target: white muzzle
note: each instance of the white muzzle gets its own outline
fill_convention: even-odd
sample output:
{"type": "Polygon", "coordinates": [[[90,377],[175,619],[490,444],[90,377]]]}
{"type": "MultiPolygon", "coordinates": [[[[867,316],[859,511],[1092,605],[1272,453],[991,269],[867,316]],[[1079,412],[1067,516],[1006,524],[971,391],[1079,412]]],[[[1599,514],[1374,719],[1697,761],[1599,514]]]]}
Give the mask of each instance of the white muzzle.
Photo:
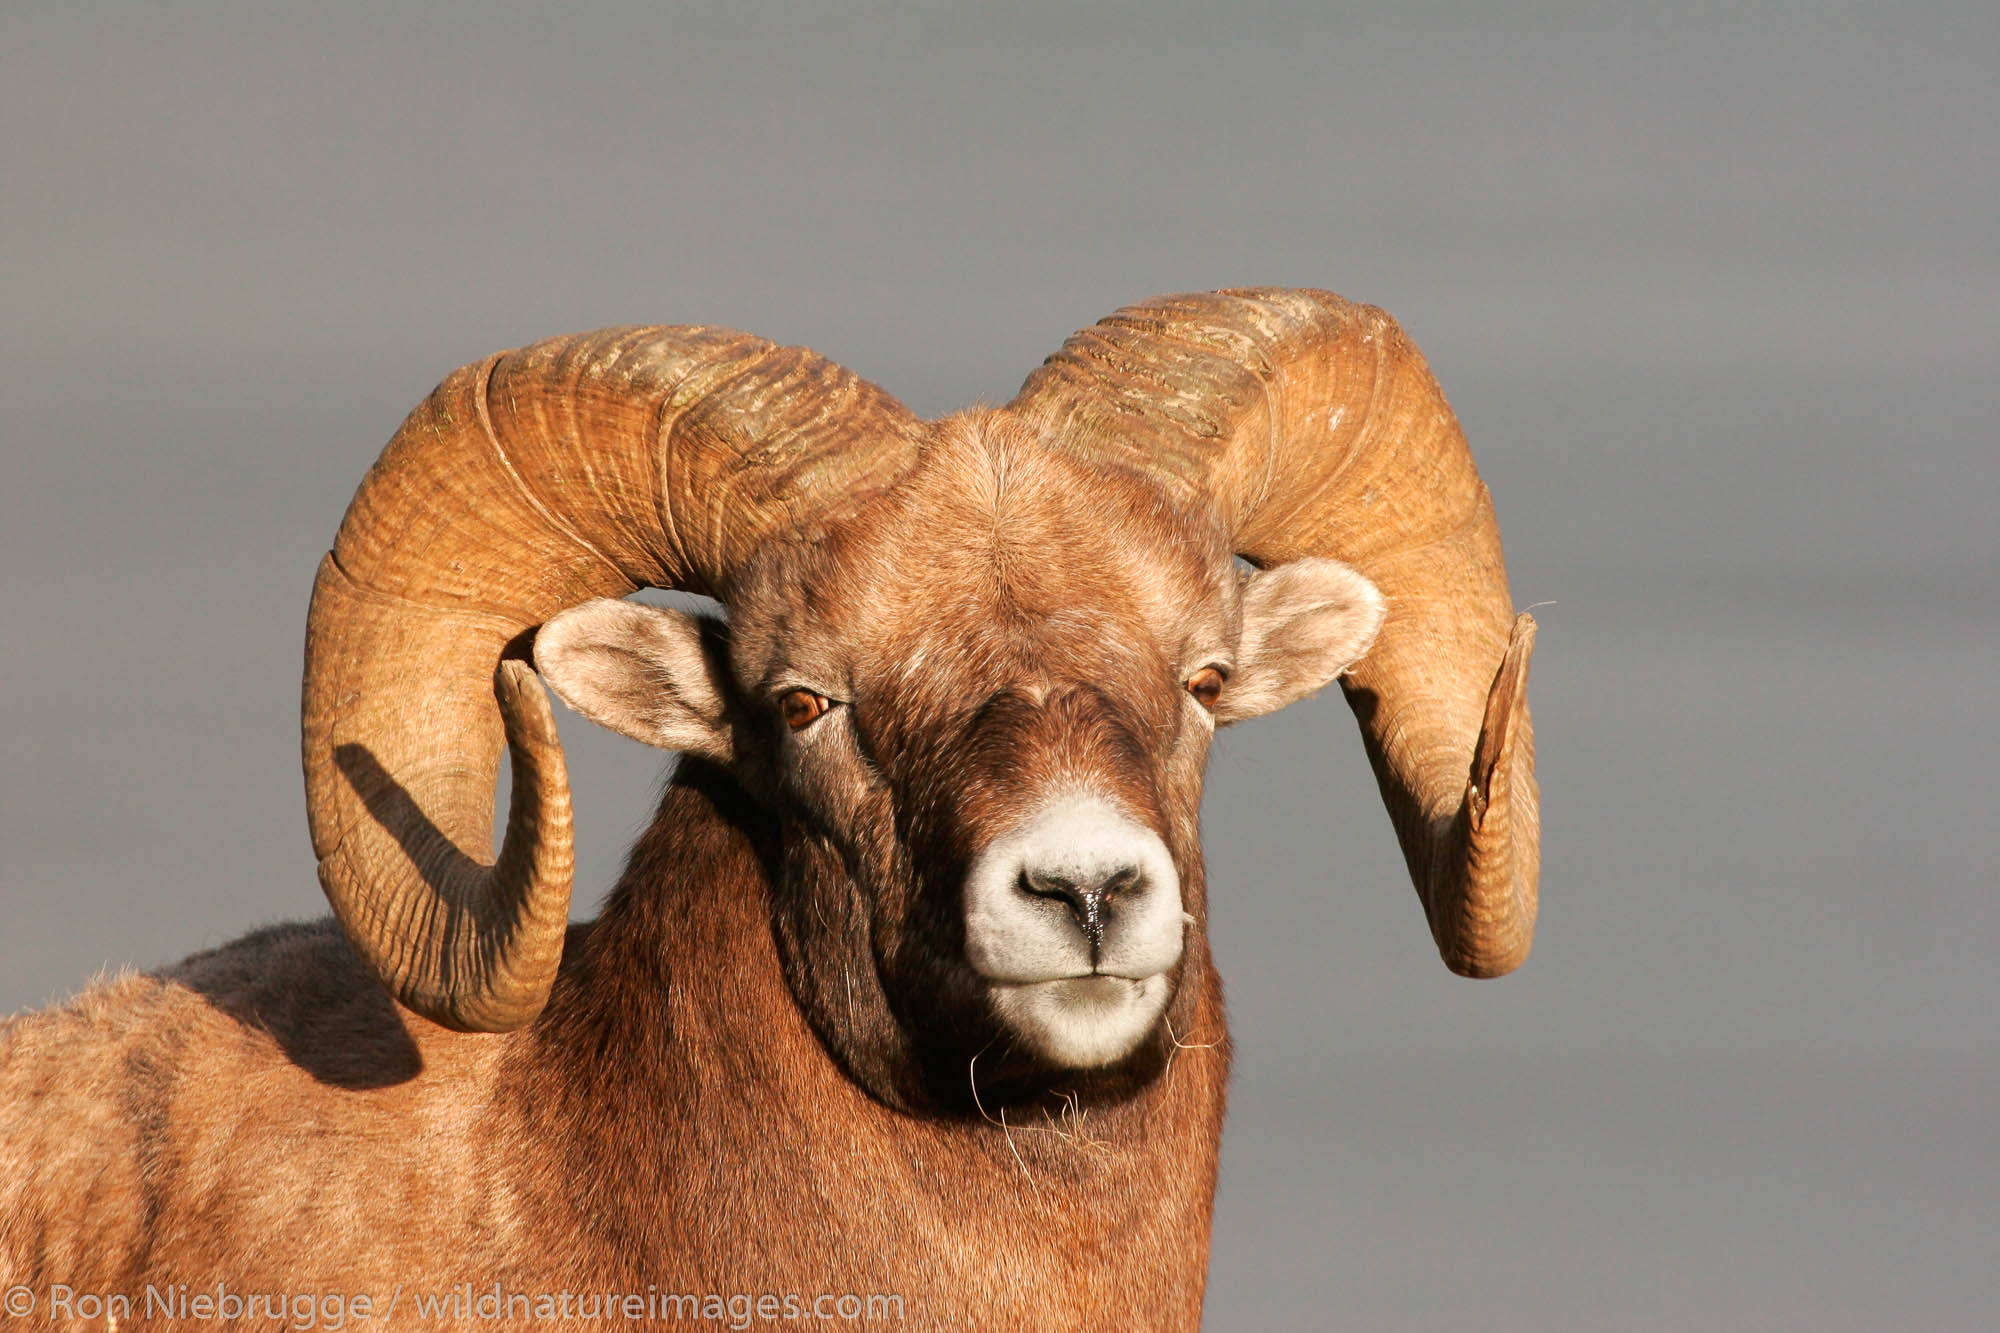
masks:
{"type": "Polygon", "coordinates": [[[1186,924],[1175,867],[1163,840],[1101,795],[1086,793],[1052,797],[984,849],[969,870],[965,890],[967,956],[972,967],[989,981],[996,1014],[1040,1057],[1062,1066],[1089,1067],[1112,1063],[1131,1052],[1158,1020],[1170,992],[1167,973],[1181,958],[1186,924]]]}

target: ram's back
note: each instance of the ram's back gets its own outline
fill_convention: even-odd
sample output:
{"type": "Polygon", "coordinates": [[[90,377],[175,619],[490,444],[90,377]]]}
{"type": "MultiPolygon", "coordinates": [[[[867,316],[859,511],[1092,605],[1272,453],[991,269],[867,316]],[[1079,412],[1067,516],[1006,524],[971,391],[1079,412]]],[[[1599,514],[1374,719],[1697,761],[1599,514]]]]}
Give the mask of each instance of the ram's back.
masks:
{"type": "Polygon", "coordinates": [[[507,1208],[495,1209],[492,1188],[469,1188],[489,1177],[492,1128],[482,1113],[502,1043],[472,1044],[399,1011],[330,921],[268,928],[163,971],[102,980],[61,1006],[8,1019],[0,1028],[0,1273],[37,1291],[59,1283],[81,1291],[137,1290],[147,1283],[281,1283],[291,1291],[391,1268],[405,1273],[439,1233],[505,1239],[507,1208]]]}

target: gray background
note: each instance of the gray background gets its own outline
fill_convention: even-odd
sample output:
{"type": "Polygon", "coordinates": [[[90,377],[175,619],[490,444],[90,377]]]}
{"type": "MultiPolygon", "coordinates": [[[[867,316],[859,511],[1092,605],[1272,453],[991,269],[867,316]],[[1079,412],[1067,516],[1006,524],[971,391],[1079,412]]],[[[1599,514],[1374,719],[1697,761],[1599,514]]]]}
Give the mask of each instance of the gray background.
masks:
{"type": "MultiPolygon", "coordinates": [[[[322,911],[303,830],[295,732],[301,625],[314,566],[373,453],[443,372],[492,350],[556,332],[626,321],[718,321],[817,347],[930,413],[1005,396],[1068,331],[1149,293],[1243,283],[1322,285],[1389,307],[1428,351],[1497,497],[1518,602],[1546,607],[1534,686],[1546,809],[1543,929],[1531,964],[1504,982],[1460,982],[1436,962],[1345,708],[1329,697],[1229,734],[1212,767],[1207,818],[1218,939],[1240,1047],[1212,1260],[1211,1329],[1974,1329],[2000,1318],[1994,800],[2000,282],[2000,26],[1984,5],[1313,6],[866,7],[800,18],[773,7],[364,7],[270,8],[6,5],[0,48],[4,151],[4,819],[0,1008],[43,1003],[107,964],[158,964],[267,920],[322,911]]],[[[607,887],[653,796],[660,758],[567,717],[583,841],[580,906],[607,887]]]]}

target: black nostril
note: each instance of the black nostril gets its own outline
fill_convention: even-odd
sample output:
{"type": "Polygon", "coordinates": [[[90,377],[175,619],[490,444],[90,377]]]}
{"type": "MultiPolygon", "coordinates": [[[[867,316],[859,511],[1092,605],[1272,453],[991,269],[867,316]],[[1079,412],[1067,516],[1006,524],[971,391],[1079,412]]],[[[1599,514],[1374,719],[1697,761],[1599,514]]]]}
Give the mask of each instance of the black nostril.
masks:
{"type": "Polygon", "coordinates": [[[1020,882],[1023,891],[1033,896],[1063,901],[1090,944],[1094,955],[1101,949],[1107,900],[1133,887],[1140,880],[1137,867],[1124,867],[1107,875],[1093,878],[1077,878],[1038,869],[1023,870],[1020,882]]]}
{"type": "Polygon", "coordinates": [[[1136,886],[1140,878],[1140,870],[1136,867],[1125,867],[1106,877],[1097,891],[1103,898],[1111,898],[1136,886]]]}

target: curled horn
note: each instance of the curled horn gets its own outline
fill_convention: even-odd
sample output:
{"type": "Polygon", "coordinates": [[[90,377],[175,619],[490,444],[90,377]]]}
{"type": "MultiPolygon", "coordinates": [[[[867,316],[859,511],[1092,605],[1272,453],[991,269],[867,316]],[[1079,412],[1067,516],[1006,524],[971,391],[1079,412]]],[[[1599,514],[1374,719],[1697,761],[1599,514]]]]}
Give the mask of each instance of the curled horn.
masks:
{"type": "Polygon", "coordinates": [[[1062,447],[1149,475],[1183,504],[1214,503],[1232,526],[1238,552],[1261,567],[1312,555],[1341,559],[1367,574],[1388,598],[1388,618],[1370,654],[1342,678],[1438,948],[1449,968],[1469,976],[1500,976],[1521,964],[1530,949],[1537,904],[1539,820],[1532,733],[1524,692],[1536,625],[1512,610],[1495,514],[1453,414],[1419,352],[1385,313],[1324,292],[1252,289],[1162,298],[1123,310],[1075,335],[1030,378],[1009,408],[1062,447]]]}
{"type": "Polygon", "coordinates": [[[547,1001],[566,934],[573,862],[568,781],[547,698],[524,660],[531,630],[581,601],[660,585],[727,598],[735,574],[761,541],[886,484],[913,454],[919,426],[906,409],[876,387],[812,353],[722,329],[620,328],[539,343],[456,371],[409,417],[360,486],[318,575],[308,620],[303,700],[303,753],[310,828],[323,888],[352,944],[405,1005],[446,1027],[503,1031],[530,1021],[547,1001]],[[502,851],[491,859],[494,790],[502,737],[513,756],[513,790],[502,851]]]}

